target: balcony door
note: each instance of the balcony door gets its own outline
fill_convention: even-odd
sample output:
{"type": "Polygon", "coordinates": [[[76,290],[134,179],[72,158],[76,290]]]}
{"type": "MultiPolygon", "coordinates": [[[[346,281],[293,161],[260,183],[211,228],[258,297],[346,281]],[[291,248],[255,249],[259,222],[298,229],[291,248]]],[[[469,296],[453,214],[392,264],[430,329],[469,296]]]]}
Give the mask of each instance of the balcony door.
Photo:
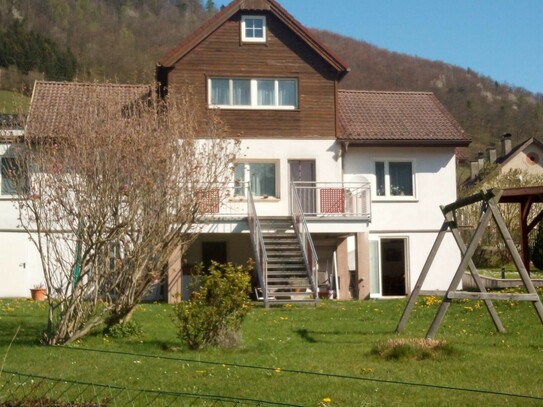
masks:
{"type": "Polygon", "coordinates": [[[316,181],[315,160],[289,160],[290,174],[290,180],[297,183],[296,185],[302,208],[305,214],[312,215],[316,215],[316,187],[315,183],[316,181]]]}

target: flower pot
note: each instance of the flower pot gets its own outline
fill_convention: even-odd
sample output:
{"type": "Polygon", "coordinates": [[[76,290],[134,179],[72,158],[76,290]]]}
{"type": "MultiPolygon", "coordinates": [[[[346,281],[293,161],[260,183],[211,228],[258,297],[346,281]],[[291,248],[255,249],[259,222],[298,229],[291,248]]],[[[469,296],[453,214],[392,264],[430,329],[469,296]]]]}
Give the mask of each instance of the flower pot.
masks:
{"type": "Polygon", "coordinates": [[[38,288],[36,289],[31,289],[31,294],[32,300],[37,301],[44,301],[46,296],[46,292],[45,288],[38,288]]]}

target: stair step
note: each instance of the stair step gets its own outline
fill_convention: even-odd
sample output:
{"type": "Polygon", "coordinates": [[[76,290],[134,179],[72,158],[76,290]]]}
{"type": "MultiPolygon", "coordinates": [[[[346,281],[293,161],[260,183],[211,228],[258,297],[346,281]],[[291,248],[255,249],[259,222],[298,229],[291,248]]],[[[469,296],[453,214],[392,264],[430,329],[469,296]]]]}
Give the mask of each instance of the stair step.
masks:
{"type": "Polygon", "coordinates": [[[304,262],[303,257],[295,257],[269,256],[268,254],[268,264],[289,264],[296,263],[301,265],[304,266],[304,262]]]}
{"type": "Polygon", "coordinates": [[[263,239],[264,237],[264,242],[275,242],[290,243],[294,243],[294,242],[298,243],[298,239],[295,234],[291,236],[293,237],[287,236],[283,236],[271,235],[265,236],[267,235],[262,235],[263,239]]]}
{"type": "Polygon", "coordinates": [[[294,278],[307,278],[307,274],[304,269],[304,271],[300,271],[280,272],[282,271],[276,272],[269,272],[268,275],[268,280],[273,279],[282,279],[282,280],[294,278]]]}
{"type": "Polygon", "coordinates": [[[275,291],[292,291],[297,290],[304,291],[308,288],[310,292],[311,290],[311,286],[309,283],[309,281],[304,284],[288,284],[290,283],[280,281],[276,284],[270,285],[268,287],[268,292],[275,291]]]}
{"type": "Polygon", "coordinates": [[[291,299],[297,299],[295,298],[302,299],[313,299],[313,293],[311,292],[294,292],[284,291],[286,292],[280,291],[271,291],[273,292],[268,292],[268,297],[275,297],[279,300],[281,299],[277,297],[288,297],[291,299]]]}
{"type": "Polygon", "coordinates": [[[291,279],[307,279],[307,275],[304,275],[300,273],[301,274],[283,275],[274,275],[268,276],[268,283],[275,282],[287,282],[292,283],[291,279]]]}
{"type": "Polygon", "coordinates": [[[304,266],[299,264],[294,264],[288,265],[280,264],[276,265],[274,264],[270,264],[272,265],[268,265],[268,271],[271,272],[281,273],[282,272],[296,272],[307,275],[307,272],[304,266]]]}

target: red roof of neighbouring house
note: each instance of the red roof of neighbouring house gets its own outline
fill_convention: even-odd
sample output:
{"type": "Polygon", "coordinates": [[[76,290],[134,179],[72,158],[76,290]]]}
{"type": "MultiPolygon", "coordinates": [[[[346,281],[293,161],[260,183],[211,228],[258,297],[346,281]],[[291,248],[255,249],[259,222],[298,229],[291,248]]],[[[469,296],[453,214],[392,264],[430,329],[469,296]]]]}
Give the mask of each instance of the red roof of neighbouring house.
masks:
{"type": "MultiPolygon", "coordinates": [[[[124,108],[137,101],[152,95],[154,90],[151,85],[135,85],[99,83],[58,82],[41,81],[35,81],[25,132],[25,137],[37,137],[41,136],[50,137],[62,136],[71,128],[68,121],[73,119],[74,115],[92,100],[100,100],[106,102],[110,106],[118,106],[120,112],[124,108]]],[[[81,116],[85,113],[80,111],[81,116]]]]}
{"type": "Polygon", "coordinates": [[[338,104],[340,127],[338,140],[355,144],[374,145],[414,145],[421,146],[440,145],[467,146],[471,141],[462,128],[432,93],[426,92],[357,91],[350,90],[339,90],[338,95],[338,104]]]}
{"type": "Polygon", "coordinates": [[[227,6],[208,20],[159,60],[159,65],[166,67],[171,67],[184,56],[204,40],[236,13],[241,10],[270,11],[332,66],[336,70],[344,75],[349,71],[347,64],[342,61],[338,56],[329,49],[315,36],[310,32],[278,3],[274,0],[234,0],[227,6]]]}

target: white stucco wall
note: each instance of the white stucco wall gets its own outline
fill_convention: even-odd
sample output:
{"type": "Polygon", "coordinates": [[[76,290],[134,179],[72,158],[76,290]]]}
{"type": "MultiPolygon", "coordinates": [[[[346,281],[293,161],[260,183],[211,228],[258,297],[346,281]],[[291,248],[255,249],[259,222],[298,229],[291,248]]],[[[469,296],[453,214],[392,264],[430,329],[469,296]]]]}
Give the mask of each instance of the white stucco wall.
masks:
{"type": "MultiPolygon", "coordinates": [[[[372,183],[372,220],[369,228],[371,240],[376,241],[387,238],[396,238],[407,239],[406,269],[408,292],[412,290],[422,269],[444,219],[439,206],[456,201],[456,172],[454,154],[454,148],[445,147],[441,148],[374,148],[350,147],[345,155],[344,176],[345,181],[363,177],[372,183]],[[413,162],[415,197],[396,197],[388,198],[376,196],[375,161],[409,161],[413,162]]],[[[446,290],[460,261],[460,253],[452,235],[448,234],[444,240],[423,286],[423,290],[446,290]]]]}
{"type": "Polygon", "coordinates": [[[243,139],[241,143],[241,152],[239,162],[268,162],[273,161],[277,163],[276,180],[277,178],[276,188],[279,198],[255,199],[256,212],[261,216],[289,216],[290,179],[289,160],[314,160],[316,164],[316,181],[321,182],[341,182],[342,177],[341,172],[340,146],[332,139],[243,139]]]}
{"type": "MultiPolygon", "coordinates": [[[[13,196],[5,195],[0,195],[0,297],[30,297],[30,288],[40,283],[44,283],[44,278],[38,253],[34,245],[25,231],[19,227],[17,203],[13,196]]],[[[9,156],[13,156],[10,151],[10,144],[0,144],[0,157],[9,156]]]]}

